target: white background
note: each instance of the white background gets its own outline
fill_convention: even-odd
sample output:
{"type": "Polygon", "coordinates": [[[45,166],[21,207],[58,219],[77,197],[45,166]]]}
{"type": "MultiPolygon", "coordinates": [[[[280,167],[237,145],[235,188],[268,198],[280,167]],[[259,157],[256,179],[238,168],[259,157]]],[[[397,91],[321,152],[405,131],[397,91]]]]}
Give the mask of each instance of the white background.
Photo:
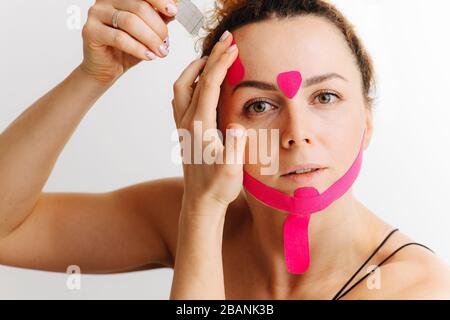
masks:
{"type": "MultiPolygon", "coordinates": [[[[378,100],[375,111],[375,131],[370,148],[366,151],[362,171],[354,186],[355,195],[367,206],[381,217],[418,241],[429,246],[450,264],[450,214],[447,203],[450,187],[450,153],[448,149],[450,109],[446,94],[450,92],[449,61],[450,49],[446,30],[450,30],[450,2],[443,0],[333,0],[354,25],[374,58],[378,81],[378,100]]],[[[183,174],[181,167],[171,163],[170,156],[175,144],[170,139],[174,126],[171,107],[172,85],[186,65],[198,56],[192,39],[177,21],[170,24],[171,52],[168,58],[142,63],[128,73],[109,90],[88,113],[63,151],[44,189],[49,192],[67,191],[104,192],[144,181],[183,174]]],[[[38,98],[65,78],[82,60],[81,29],[71,31],[66,25],[68,17],[67,10],[72,4],[81,8],[83,25],[89,7],[94,1],[45,0],[35,1],[16,0],[4,2],[0,14],[1,57],[0,62],[0,132],[38,98]]],[[[172,270],[163,269],[116,275],[82,276],[82,290],[72,291],[66,288],[67,274],[36,271],[0,266],[0,298],[81,298],[168,299],[172,276],[172,270]]],[[[213,0],[193,0],[204,11],[213,7],[213,0]]]]}

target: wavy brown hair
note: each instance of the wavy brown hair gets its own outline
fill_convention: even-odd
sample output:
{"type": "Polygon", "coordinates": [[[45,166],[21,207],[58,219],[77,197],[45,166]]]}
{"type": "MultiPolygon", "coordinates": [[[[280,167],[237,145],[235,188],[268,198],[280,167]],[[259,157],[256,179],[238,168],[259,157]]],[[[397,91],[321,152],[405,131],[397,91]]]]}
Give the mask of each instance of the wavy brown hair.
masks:
{"type": "Polygon", "coordinates": [[[336,26],[342,33],[355,58],[362,77],[362,89],[368,108],[372,108],[374,99],[371,95],[375,89],[374,69],[372,60],[365,48],[362,42],[356,34],[354,27],[335,6],[323,0],[216,0],[212,14],[208,17],[204,28],[208,34],[202,40],[202,57],[210,54],[215,43],[217,42],[224,31],[228,30],[232,32],[240,27],[253,23],[259,22],[273,18],[289,18],[299,16],[313,15],[324,18],[336,26]]]}

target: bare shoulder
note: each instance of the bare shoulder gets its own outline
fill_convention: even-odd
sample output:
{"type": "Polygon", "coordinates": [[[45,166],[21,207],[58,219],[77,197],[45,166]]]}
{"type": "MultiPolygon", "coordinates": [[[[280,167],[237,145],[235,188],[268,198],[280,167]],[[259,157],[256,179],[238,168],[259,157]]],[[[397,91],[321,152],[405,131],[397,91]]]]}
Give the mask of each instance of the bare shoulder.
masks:
{"type": "Polygon", "coordinates": [[[137,210],[143,214],[152,212],[152,218],[156,228],[158,229],[170,255],[171,259],[169,266],[173,267],[178,229],[178,220],[182,205],[182,201],[184,190],[184,180],[182,176],[179,177],[171,177],[148,181],[128,187],[127,188],[130,194],[134,197],[137,204],[137,210]]]}
{"type": "Polygon", "coordinates": [[[446,300],[450,299],[450,266],[437,255],[439,254],[434,254],[418,246],[411,246],[415,252],[406,253],[396,262],[391,265],[389,272],[391,272],[393,277],[396,277],[405,284],[388,294],[386,298],[391,299],[426,300],[446,300]]]}
{"type": "Polygon", "coordinates": [[[450,300],[450,267],[432,267],[429,271],[428,275],[420,277],[410,288],[409,290],[404,290],[401,295],[407,299],[422,299],[445,300],[450,300]]]}
{"type": "MultiPolygon", "coordinates": [[[[132,200],[138,205],[137,211],[144,215],[151,213],[153,223],[159,232],[162,239],[163,240],[170,258],[166,266],[173,268],[174,266],[177,246],[179,217],[182,207],[182,200],[184,192],[184,177],[172,177],[144,182],[139,184],[133,185],[118,191],[124,194],[128,194],[136,199],[132,200]]],[[[239,218],[246,207],[246,199],[242,190],[239,197],[228,206],[227,213],[227,222],[224,227],[226,234],[234,235],[236,229],[236,225],[239,225],[239,218]]]]}
{"type": "Polygon", "coordinates": [[[378,285],[367,286],[360,292],[363,299],[413,300],[433,300],[450,299],[450,267],[437,253],[433,253],[424,247],[417,245],[408,245],[398,252],[386,263],[379,267],[378,272],[374,272],[370,281],[374,282],[378,282],[378,285]]]}
{"type": "MultiPolygon", "coordinates": [[[[162,209],[166,211],[172,211],[181,208],[181,202],[184,191],[184,183],[183,177],[168,177],[135,184],[124,188],[113,191],[114,192],[122,195],[125,201],[131,200],[127,198],[134,198],[133,201],[136,205],[138,210],[142,212],[150,212],[147,210],[162,209]]],[[[159,217],[163,217],[165,216],[162,211],[159,217]]]]}

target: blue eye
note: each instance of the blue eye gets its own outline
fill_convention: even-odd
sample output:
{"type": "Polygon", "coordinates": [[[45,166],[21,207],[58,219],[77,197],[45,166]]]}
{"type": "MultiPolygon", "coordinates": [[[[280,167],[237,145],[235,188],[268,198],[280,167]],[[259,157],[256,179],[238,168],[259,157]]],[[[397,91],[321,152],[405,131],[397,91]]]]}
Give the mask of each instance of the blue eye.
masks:
{"type": "Polygon", "coordinates": [[[319,99],[319,103],[322,104],[330,104],[331,97],[334,96],[334,97],[339,99],[339,96],[336,94],[329,91],[323,91],[318,94],[318,95],[317,94],[315,99],[319,98],[320,98],[325,98],[325,100],[322,99],[320,102],[320,99],[319,99]]]}
{"type": "Polygon", "coordinates": [[[255,100],[245,107],[244,108],[246,112],[252,114],[258,114],[263,113],[272,109],[273,109],[273,106],[268,102],[264,100],[260,99],[259,100],[255,100]]]}

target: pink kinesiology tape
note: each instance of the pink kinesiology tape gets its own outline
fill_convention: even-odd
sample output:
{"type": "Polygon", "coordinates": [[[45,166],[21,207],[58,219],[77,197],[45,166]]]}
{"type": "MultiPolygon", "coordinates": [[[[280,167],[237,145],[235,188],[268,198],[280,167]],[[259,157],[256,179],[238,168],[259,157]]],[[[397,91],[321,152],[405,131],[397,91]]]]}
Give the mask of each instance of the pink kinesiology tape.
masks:
{"type": "Polygon", "coordinates": [[[302,83],[302,77],[300,72],[298,71],[290,71],[288,72],[284,72],[279,74],[277,78],[277,83],[280,89],[285,95],[287,98],[291,99],[296,95],[299,90],[302,83]]]}
{"type": "Polygon", "coordinates": [[[304,273],[308,270],[310,262],[308,229],[311,214],[325,209],[349,190],[359,174],[362,162],[363,145],[365,134],[364,132],[359,153],[351,166],[343,176],[335,182],[326,190],[321,195],[315,187],[303,187],[296,189],[293,196],[282,192],[262,183],[244,171],[244,178],[243,182],[244,188],[258,200],[268,206],[288,213],[283,225],[284,247],[284,252],[288,273],[299,274],[304,273]]]}
{"type": "MultiPolygon", "coordinates": [[[[227,74],[227,78],[230,85],[233,86],[237,84],[243,80],[245,76],[245,69],[241,61],[239,54],[235,60],[228,70],[227,74]]],[[[234,37],[231,44],[231,46],[236,43],[234,37]]]]}

